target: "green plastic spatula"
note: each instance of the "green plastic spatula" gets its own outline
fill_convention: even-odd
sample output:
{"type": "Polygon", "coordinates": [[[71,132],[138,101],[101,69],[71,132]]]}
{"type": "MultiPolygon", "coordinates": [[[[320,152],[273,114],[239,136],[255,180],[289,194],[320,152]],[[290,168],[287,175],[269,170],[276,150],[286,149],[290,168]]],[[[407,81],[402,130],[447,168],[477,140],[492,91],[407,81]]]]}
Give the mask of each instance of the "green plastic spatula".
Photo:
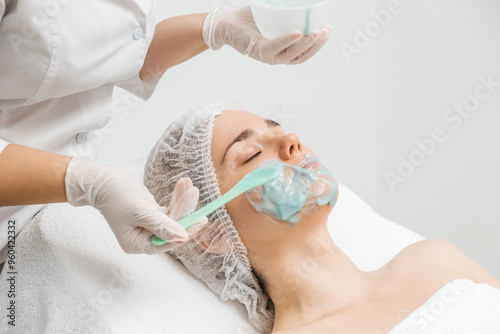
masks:
{"type": "MultiPolygon", "coordinates": [[[[270,166],[259,168],[246,175],[233,187],[222,196],[211,203],[180,220],[178,222],[184,229],[188,229],[190,227],[200,218],[213,212],[218,208],[230,201],[241,194],[253,188],[271,181],[277,177],[280,171],[279,167],[270,166]]],[[[153,234],[152,243],[156,246],[163,245],[165,242],[153,234]]]]}

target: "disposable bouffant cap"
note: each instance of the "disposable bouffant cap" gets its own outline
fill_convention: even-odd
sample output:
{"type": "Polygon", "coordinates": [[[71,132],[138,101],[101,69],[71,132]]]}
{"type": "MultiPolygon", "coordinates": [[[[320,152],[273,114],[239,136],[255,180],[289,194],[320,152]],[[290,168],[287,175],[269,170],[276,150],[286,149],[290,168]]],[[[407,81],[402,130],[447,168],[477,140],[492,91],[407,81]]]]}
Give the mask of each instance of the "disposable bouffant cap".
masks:
{"type": "MultiPolygon", "coordinates": [[[[209,223],[190,241],[169,253],[181,261],[194,275],[205,282],[217,294],[224,300],[236,300],[245,305],[251,322],[259,330],[268,333],[272,330],[274,319],[274,306],[268,295],[262,290],[248,260],[247,251],[238,234],[229,215],[223,206],[208,216],[209,223]]],[[[220,190],[211,157],[211,143],[214,118],[224,110],[237,109],[228,102],[220,102],[191,109],[167,128],[150,153],[144,172],[144,183],[160,206],[168,206],[177,181],[188,176],[199,190],[200,195],[197,210],[221,196],[220,190]]]]}

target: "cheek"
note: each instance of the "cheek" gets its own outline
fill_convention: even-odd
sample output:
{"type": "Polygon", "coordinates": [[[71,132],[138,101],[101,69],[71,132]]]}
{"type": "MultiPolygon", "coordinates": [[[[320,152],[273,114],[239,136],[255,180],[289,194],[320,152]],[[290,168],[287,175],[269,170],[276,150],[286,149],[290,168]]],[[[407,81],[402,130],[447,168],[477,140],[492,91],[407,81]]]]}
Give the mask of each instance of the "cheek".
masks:
{"type": "Polygon", "coordinates": [[[251,229],[251,222],[257,220],[256,213],[257,213],[250,204],[246,198],[244,194],[242,194],[226,204],[226,208],[228,212],[232,219],[235,226],[240,233],[246,230],[251,229]]]}
{"type": "Polygon", "coordinates": [[[242,241],[250,250],[256,245],[262,245],[275,240],[288,230],[289,223],[279,221],[263,213],[257,212],[251,205],[244,194],[243,194],[226,204],[226,208],[242,241]]]}
{"type": "Polygon", "coordinates": [[[217,182],[222,194],[224,194],[237,184],[244,176],[253,170],[248,166],[244,166],[243,168],[236,163],[227,159],[225,167],[215,166],[215,172],[217,176],[217,182]]]}

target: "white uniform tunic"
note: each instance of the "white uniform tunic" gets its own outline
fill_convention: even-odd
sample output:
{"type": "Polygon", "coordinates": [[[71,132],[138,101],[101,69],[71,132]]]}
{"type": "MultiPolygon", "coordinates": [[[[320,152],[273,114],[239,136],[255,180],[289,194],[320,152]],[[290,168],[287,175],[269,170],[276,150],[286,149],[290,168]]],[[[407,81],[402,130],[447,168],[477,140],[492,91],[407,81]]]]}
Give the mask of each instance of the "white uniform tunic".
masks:
{"type": "MultiPolygon", "coordinates": [[[[155,87],[159,77],[144,82],[139,79],[139,72],[152,39],[156,23],[155,12],[156,0],[122,0],[118,1],[100,0],[73,1],[69,0],[0,0],[0,152],[10,143],[18,144],[70,156],[85,156],[95,159],[102,134],[99,130],[107,125],[112,115],[112,92],[115,85],[122,87],[143,99],[148,99],[155,87]]],[[[15,220],[15,234],[19,232],[44,205],[0,207],[0,259],[0,263],[5,260],[8,228],[15,220]]]]}

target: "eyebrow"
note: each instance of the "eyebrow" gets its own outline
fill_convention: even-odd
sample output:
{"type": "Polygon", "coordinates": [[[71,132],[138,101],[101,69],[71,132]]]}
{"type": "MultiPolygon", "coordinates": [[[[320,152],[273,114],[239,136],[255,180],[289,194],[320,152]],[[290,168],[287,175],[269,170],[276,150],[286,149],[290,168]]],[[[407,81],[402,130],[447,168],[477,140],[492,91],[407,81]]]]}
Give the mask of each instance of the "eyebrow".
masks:
{"type": "MultiPolygon", "coordinates": [[[[231,147],[235,144],[237,143],[248,139],[255,135],[255,131],[252,129],[244,129],[239,135],[235,137],[231,143],[226,147],[224,154],[221,161],[221,165],[225,161],[226,155],[231,147]]],[[[269,128],[273,128],[281,125],[277,122],[269,119],[265,119],[265,122],[269,128]]]]}

